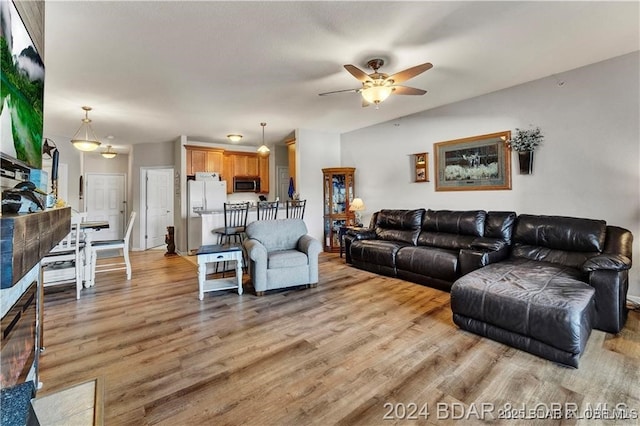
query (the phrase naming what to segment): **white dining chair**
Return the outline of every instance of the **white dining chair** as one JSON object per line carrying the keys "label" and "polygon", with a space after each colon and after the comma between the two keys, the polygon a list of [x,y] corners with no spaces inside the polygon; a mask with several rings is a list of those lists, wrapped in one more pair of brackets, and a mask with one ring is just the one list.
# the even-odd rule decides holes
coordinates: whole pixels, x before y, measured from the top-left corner
{"label": "white dining chair", "polygon": [[[118,270],[126,270],[127,281],[131,279],[131,265],[129,257],[129,241],[133,226],[136,216],[136,212],[132,212],[129,218],[125,234],[123,239],[113,240],[93,240],[90,245],[91,255],[90,253],[91,263],[91,281],[94,282],[96,273]],[[123,262],[108,263],[97,265],[97,253],[103,251],[107,251],[110,250],[122,250]]]}
{"label": "white dining chair", "polygon": [[80,215],[72,215],[70,231],[65,238],[56,245],[41,261],[41,266],[43,274],[43,286],[47,287],[75,282],[76,286],[76,299],[80,299],[80,294],[82,287],[84,264],[84,244],[81,240],[80,224],[82,219]]}

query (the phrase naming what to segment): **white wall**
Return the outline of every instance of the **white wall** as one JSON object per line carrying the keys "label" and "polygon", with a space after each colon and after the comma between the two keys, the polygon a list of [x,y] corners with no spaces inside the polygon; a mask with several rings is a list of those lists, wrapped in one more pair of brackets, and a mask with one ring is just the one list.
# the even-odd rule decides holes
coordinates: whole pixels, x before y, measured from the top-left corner
{"label": "white wall", "polygon": [[296,173],[297,185],[296,192],[300,193],[300,198],[307,200],[305,211],[305,221],[310,235],[320,241],[324,240],[323,223],[323,179],[322,168],[349,166],[352,164],[344,164],[340,159],[340,135],[336,133],[331,133],[302,129],[296,129]]}
{"label": "white wall", "polygon": [[[73,147],[69,137],[48,134],[44,136],[53,140],[60,154],[59,159],[59,163],[67,165],[67,182],[58,181],[60,186],[64,185],[66,189],[67,199],[63,200],[75,210],[80,211],[83,206],[82,202],[79,198],[79,179],[82,173],[82,152]],[[49,182],[48,187],[51,188],[51,176],[50,169],[52,160],[48,160],[46,166],[43,163],[43,168],[49,168]]]}
{"label": "white wall", "polygon": [[[365,223],[369,220],[371,213],[383,208],[408,208],[513,210],[519,213],[560,215],[604,219],[610,224],[624,227],[632,231],[635,237],[633,262],[636,266],[631,271],[630,295],[640,296],[640,106],[640,54],[636,52],[627,55],[507,89],[424,112],[342,135],[341,153],[342,163],[357,167],[357,191],[366,204]],[[512,190],[490,191],[434,192],[433,143],[530,126],[540,126],[545,135],[545,142],[535,153],[533,175],[520,175],[515,152],[512,158]],[[429,183],[412,183],[411,153],[429,151]]]}

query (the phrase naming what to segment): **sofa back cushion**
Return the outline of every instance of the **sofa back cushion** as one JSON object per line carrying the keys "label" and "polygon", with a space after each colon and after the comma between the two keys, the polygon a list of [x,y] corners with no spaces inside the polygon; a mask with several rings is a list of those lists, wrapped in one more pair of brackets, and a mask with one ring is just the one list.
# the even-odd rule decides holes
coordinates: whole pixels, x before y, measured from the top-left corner
{"label": "sofa back cushion", "polygon": [[415,245],[419,234],[425,209],[417,209],[415,210],[381,210],[376,216],[375,231],[378,239],[404,242],[410,244]]}
{"label": "sofa back cushion", "polygon": [[475,236],[479,237],[483,236],[486,216],[486,212],[482,210],[468,211],[428,210],[425,214],[422,229],[423,231]]}
{"label": "sofa back cushion", "polygon": [[606,237],[606,221],[599,220],[554,216],[519,215],[514,229],[512,256],[555,263],[578,268],[589,258],[599,254],[603,251]]}
{"label": "sofa back cushion", "polygon": [[487,213],[485,221],[484,237],[491,238],[504,241],[508,244],[510,244],[513,236],[513,230],[517,216],[515,212],[505,211],[491,211]]}
{"label": "sofa back cushion", "polygon": [[478,237],[483,236],[486,216],[486,212],[482,210],[471,211],[427,210],[422,225],[422,230],[418,238],[418,245],[429,246],[455,250],[465,248],[469,248],[472,242]]}

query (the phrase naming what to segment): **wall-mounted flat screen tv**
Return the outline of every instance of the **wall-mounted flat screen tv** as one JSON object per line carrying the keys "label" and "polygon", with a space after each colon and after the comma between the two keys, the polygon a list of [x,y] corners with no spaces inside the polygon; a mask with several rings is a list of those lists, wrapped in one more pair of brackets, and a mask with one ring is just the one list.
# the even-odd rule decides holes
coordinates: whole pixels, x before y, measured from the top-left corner
{"label": "wall-mounted flat screen tv", "polygon": [[1,82],[0,126],[1,152],[22,162],[31,168],[40,169],[42,165],[43,103],[44,91],[44,65],[12,1],[1,0],[0,5],[0,16]]}

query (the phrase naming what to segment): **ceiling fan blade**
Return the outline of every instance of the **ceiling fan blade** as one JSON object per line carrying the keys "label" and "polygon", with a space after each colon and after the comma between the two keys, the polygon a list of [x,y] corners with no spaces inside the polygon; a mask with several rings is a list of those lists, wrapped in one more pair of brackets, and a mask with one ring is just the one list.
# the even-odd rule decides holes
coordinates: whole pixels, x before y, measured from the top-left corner
{"label": "ceiling fan blade", "polygon": [[371,79],[368,74],[353,65],[347,64],[348,65],[344,65],[344,68],[355,77],[355,78],[364,83],[370,81],[371,81]]}
{"label": "ceiling fan blade", "polygon": [[392,75],[387,78],[392,80],[396,83],[401,83],[422,73],[432,68],[434,66],[430,63],[423,63],[425,64],[418,65],[407,69]]}
{"label": "ceiling fan blade", "polygon": [[353,92],[357,93],[361,91],[360,87],[356,89],[347,89],[334,91],[322,93],[319,94],[319,96],[323,96],[337,93],[348,92]]}
{"label": "ceiling fan blade", "polygon": [[396,89],[392,92],[395,94],[402,95],[424,95],[426,92],[426,90],[403,86],[398,86],[394,85],[393,88]]}
{"label": "ceiling fan blade", "polygon": [[372,104],[370,103],[366,100],[363,97],[362,101],[362,105],[363,109],[365,107],[367,107]]}

